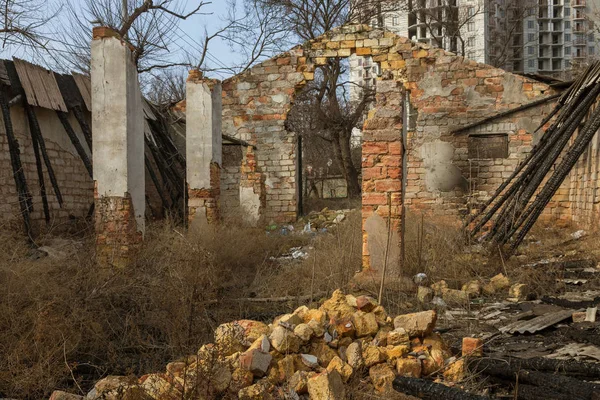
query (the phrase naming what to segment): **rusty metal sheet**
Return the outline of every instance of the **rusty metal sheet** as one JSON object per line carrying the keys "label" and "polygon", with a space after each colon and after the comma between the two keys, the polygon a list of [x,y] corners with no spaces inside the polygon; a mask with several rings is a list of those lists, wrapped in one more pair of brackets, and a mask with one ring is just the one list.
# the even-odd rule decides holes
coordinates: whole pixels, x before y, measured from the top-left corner
{"label": "rusty metal sheet", "polygon": [[25,92],[27,100],[30,105],[60,111],[67,112],[68,110],[65,103],[55,78],[54,73],[41,67],[19,59],[15,58],[13,60],[21,83]]}
{"label": "rusty metal sheet", "polygon": [[513,322],[499,329],[503,333],[508,333],[512,334],[519,333],[533,333],[542,330],[567,319],[571,317],[573,313],[573,310],[560,310],[560,311],[548,313],[529,320]]}
{"label": "rusty metal sheet", "polygon": [[74,72],[72,75],[75,80],[76,84],[83,99],[87,109],[91,112],[92,110],[91,81],[90,77]]}

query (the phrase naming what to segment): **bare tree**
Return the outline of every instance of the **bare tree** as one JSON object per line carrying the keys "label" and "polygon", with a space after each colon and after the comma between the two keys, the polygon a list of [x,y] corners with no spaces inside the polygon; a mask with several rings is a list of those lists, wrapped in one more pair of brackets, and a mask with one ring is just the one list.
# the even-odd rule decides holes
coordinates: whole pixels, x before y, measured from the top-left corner
{"label": "bare tree", "polygon": [[[287,128],[301,135],[304,139],[304,147],[312,165],[320,166],[332,156],[337,162],[338,169],[345,178],[350,197],[355,197],[360,194],[359,175],[351,144],[352,135],[355,128],[359,127],[364,120],[365,113],[374,98],[374,92],[368,88],[363,88],[362,95],[357,101],[350,101],[348,90],[349,83],[344,80],[348,66],[339,59],[331,59],[326,66],[320,67],[315,78],[298,96],[287,120]],[[333,155],[325,153],[329,148]]]}
{"label": "bare tree", "polygon": [[89,72],[90,58],[89,43],[91,39],[91,25],[107,26],[115,30],[133,47],[135,59],[139,72],[146,72],[156,69],[164,69],[176,66],[187,66],[192,65],[187,54],[180,54],[180,60],[174,61],[172,44],[181,36],[179,22],[195,15],[205,14],[204,10],[210,2],[196,0],[192,8],[186,9],[186,0],[129,0],[127,10],[123,10],[123,0],[84,0],[81,7],[71,2],[67,2],[66,7],[68,14],[68,23],[63,32],[68,39],[69,46],[76,49],[87,49],[69,52],[65,58],[69,66],[82,72]]}
{"label": "bare tree", "polygon": [[[360,99],[355,102],[350,102],[347,96],[348,88],[347,75],[348,71],[341,59],[331,59],[326,65],[319,67],[318,78],[307,88],[297,109],[291,111],[287,127],[305,138],[317,136],[321,140],[331,145],[332,157],[337,163],[346,181],[349,195],[355,197],[360,195],[359,168],[352,158],[351,139],[353,129],[358,127],[372,97],[370,90],[362,90]],[[386,12],[400,9],[403,5],[403,1],[371,0],[246,0],[248,4],[271,12],[280,17],[279,26],[285,29],[295,42],[311,40],[334,28],[349,22],[372,23],[382,20]]]}
{"label": "bare tree", "polygon": [[46,50],[50,39],[44,30],[45,26],[56,16],[59,10],[52,10],[47,1],[39,0],[0,0],[0,37],[3,49],[10,47],[26,47],[40,50]]}
{"label": "bare tree", "polygon": [[145,85],[142,89],[149,101],[159,107],[159,109],[167,109],[185,99],[186,95],[186,85],[187,71],[180,69],[175,68],[171,69],[164,69],[151,72],[149,78],[145,81]]}

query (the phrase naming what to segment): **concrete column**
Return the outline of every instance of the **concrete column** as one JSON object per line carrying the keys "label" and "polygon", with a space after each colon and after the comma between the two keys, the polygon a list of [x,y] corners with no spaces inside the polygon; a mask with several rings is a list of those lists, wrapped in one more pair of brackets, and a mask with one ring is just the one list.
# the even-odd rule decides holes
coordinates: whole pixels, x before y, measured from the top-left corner
{"label": "concrete column", "polygon": [[244,221],[251,225],[256,226],[261,218],[265,203],[264,177],[257,169],[257,164],[255,158],[254,147],[248,146],[242,162],[240,182],[240,205]]}
{"label": "concrete column", "polygon": [[220,174],[222,163],[222,87],[220,82],[215,80],[203,79],[201,72],[193,69],[189,74],[186,85],[186,156],[188,195],[188,223],[190,227],[216,223],[220,218],[219,206],[220,184]]}
{"label": "concrete column", "polygon": [[94,28],[91,50],[92,119],[93,127],[93,176],[95,183],[95,219],[97,258],[100,264],[122,267],[127,265],[141,242],[145,227],[144,122],[141,92],[139,88],[137,72],[130,48],[113,30],[104,27]]}

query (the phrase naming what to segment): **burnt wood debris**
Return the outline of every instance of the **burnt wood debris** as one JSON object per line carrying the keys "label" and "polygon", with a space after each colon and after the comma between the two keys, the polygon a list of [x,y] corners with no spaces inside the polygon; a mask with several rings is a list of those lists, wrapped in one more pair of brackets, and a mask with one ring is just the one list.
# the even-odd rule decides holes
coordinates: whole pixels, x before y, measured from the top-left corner
{"label": "burnt wood debris", "polygon": [[[600,108],[595,106],[600,92],[600,62],[594,62],[587,69],[560,97],[554,110],[545,118],[537,129],[541,129],[554,118],[555,119],[532,150],[509,177],[500,186],[480,210],[466,221],[470,235],[474,237],[481,236],[482,240],[500,245],[508,245],[508,252],[513,253],[523,240],[587,147],[600,126]],[[480,235],[482,230],[491,220],[491,226],[485,234]]]}

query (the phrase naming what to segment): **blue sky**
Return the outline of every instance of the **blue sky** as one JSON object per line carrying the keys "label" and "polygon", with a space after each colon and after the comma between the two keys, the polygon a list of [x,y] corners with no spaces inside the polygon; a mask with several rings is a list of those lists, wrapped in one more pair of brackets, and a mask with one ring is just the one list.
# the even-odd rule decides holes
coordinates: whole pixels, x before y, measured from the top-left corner
{"label": "blue sky", "polygon": [[[172,47],[172,58],[176,59],[178,54],[183,54],[183,51],[199,51],[205,29],[210,33],[218,29],[223,23],[222,17],[227,13],[228,5],[226,0],[212,0],[211,4],[206,5],[202,10],[211,14],[209,15],[195,15],[184,21],[180,21],[179,37]],[[220,65],[229,66],[235,63],[237,57],[228,45],[221,40],[215,39],[209,46],[210,57],[208,61],[211,68]],[[14,56],[27,59],[33,62],[44,63],[49,55],[40,55],[32,54],[31,50],[26,48],[19,48],[9,47],[0,49],[0,58],[10,58]],[[48,0],[48,6],[56,8],[61,1],[77,6],[85,4],[83,0]],[[48,26],[46,30],[56,31],[64,21],[67,13],[63,12],[61,16],[52,21],[52,26]],[[181,0],[187,4],[186,10],[191,10],[199,0]],[[65,47],[59,43],[53,43],[49,46],[59,51]],[[216,76],[223,78],[223,73]]]}

